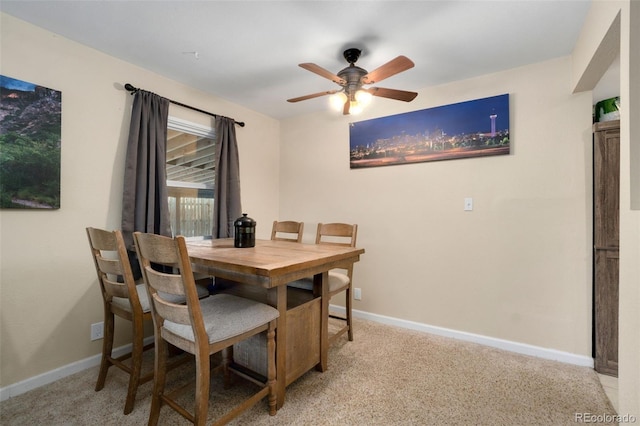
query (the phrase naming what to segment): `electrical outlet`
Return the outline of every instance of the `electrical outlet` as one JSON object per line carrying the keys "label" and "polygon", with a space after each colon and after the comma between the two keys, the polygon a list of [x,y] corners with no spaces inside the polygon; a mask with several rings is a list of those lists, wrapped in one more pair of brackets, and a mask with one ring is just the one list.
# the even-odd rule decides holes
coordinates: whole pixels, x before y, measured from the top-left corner
{"label": "electrical outlet", "polygon": [[101,322],[97,323],[91,324],[91,341],[98,340],[104,338],[104,322]]}
{"label": "electrical outlet", "polygon": [[361,300],[362,296],[361,292],[361,288],[354,288],[354,299],[357,300]]}

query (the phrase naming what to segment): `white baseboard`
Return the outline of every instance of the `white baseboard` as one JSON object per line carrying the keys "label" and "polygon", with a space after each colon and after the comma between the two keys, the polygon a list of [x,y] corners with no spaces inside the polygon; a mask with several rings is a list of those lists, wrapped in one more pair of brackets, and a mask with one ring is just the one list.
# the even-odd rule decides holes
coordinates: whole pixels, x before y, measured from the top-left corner
{"label": "white baseboard", "polygon": [[[593,368],[594,364],[593,358],[587,356],[516,342],[445,328],[391,317],[357,310],[353,310],[353,317],[370,320],[376,322],[451,338],[476,343],[509,351],[516,353],[552,360],[575,365]],[[346,313],[344,307],[331,305],[331,309],[342,314]]]}
{"label": "white baseboard", "polygon": [[[99,354],[66,365],[19,382],[2,388],[0,388],[0,402],[53,382],[76,373],[99,365],[101,361],[101,354]],[[128,344],[114,349],[113,353],[116,358],[132,350],[132,345]],[[153,342],[153,335],[144,339],[144,345]]]}
{"label": "white baseboard", "polygon": [[[501,339],[425,324],[357,310],[353,310],[354,317],[413,330],[480,344],[513,352],[566,363],[593,368],[595,363],[591,357]],[[0,401],[3,401],[78,372],[99,365],[101,358],[100,354],[64,366],[0,389]],[[131,351],[131,344],[127,344],[114,350],[114,354],[118,356]],[[331,309],[342,314],[346,311],[344,307],[331,305]],[[153,336],[145,338],[145,345],[153,340]]]}

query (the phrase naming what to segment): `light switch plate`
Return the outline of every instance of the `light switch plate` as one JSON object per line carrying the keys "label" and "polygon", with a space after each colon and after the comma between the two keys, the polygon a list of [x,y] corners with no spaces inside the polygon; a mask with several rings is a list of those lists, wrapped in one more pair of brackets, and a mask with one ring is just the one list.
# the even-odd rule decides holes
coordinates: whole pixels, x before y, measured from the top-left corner
{"label": "light switch plate", "polygon": [[468,197],[464,199],[464,211],[472,211],[473,209],[473,198],[469,197]]}

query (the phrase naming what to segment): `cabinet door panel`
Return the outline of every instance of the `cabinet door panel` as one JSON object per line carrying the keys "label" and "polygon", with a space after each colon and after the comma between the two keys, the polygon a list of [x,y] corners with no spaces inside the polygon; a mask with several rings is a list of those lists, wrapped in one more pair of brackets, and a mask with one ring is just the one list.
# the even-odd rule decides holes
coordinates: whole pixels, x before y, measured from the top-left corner
{"label": "cabinet door panel", "polygon": [[594,135],[594,317],[595,370],[601,373],[617,376],[618,362],[618,310],[619,302],[618,287],[619,265],[619,129],[619,123],[597,123]]}
{"label": "cabinet door panel", "polygon": [[617,250],[597,250],[595,259],[596,283],[595,299],[596,337],[596,351],[595,370],[601,373],[611,375],[617,375],[618,359],[618,284],[618,271],[619,263]]}

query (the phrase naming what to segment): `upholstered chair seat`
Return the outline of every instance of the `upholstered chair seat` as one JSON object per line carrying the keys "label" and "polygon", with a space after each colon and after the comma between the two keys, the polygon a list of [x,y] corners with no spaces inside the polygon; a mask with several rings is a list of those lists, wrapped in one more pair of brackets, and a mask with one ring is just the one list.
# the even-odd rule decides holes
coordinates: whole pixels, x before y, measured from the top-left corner
{"label": "upholstered chair seat", "polygon": [[[350,279],[348,275],[344,273],[336,271],[329,271],[328,275],[329,277],[329,292],[333,292],[345,287],[349,285]],[[288,286],[305,290],[312,291],[313,289],[313,278],[305,278],[298,280],[294,281],[288,284]]]}
{"label": "upholstered chair seat", "polygon": [[[200,305],[207,335],[210,344],[238,336],[259,326],[274,320],[278,317],[278,311],[273,307],[247,299],[227,294],[218,294],[201,301]],[[165,319],[163,329],[194,343],[195,339],[192,326],[188,325],[178,324]]]}

